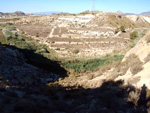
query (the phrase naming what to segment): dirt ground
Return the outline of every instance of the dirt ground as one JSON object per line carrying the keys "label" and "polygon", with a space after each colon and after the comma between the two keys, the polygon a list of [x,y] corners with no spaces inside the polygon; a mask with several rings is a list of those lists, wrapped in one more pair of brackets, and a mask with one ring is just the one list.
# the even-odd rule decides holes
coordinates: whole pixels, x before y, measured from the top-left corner
{"label": "dirt ground", "polygon": [[20,31],[24,32],[29,35],[33,36],[46,37],[48,36],[52,29],[52,27],[45,26],[39,25],[15,25]]}

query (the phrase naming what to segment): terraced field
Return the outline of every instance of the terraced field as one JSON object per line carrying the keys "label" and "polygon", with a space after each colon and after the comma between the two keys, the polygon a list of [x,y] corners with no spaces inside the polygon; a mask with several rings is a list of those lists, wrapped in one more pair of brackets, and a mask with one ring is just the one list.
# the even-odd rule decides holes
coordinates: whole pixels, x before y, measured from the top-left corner
{"label": "terraced field", "polygon": [[53,27],[49,27],[41,25],[16,25],[17,28],[21,31],[25,32],[29,35],[33,36],[37,36],[38,35],[40,37],[47,37],[49,33],[50,30],[51,32],[52,28]]}
{"label": "terraced field", "polygon": [[[128,16],[124,16],[120,17],[116,14],[112,14],[104,13],[103,14],[91,15],[93,14],[84,15],[78,14],[80,15],[70,16],[48,16],[30,17],[22,19],[15,23],[17,28],[24,33],[29,36],[40,41],[42,43],[46,44],[50,48],[56,51],[59,57],[85,58],[98,57],[113,53],[115,51],[125,51],[129,49],[130,41],[130,32],[141,25],[145,28],[149,27],[150,26],[149,22],[145,20],[143,21],[141,20],[145,17],[134,17],[137,18],[137,22],[138,24],[136,25],[133,19],[133,17]],[[124,25],[125,27],[126,32],[123,32],[119,29],[121,25]],[[74,49],[78,51],[78,53],[73,53]],[[141,24],[144,23],[143,25]]]}

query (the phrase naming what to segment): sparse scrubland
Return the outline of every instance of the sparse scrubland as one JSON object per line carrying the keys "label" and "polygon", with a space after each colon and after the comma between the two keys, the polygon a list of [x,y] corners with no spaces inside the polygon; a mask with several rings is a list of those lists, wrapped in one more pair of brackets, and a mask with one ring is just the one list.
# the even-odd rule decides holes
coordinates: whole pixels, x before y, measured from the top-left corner
{"label": "sparse scrubland", "polygon": [[149,83],[148,79],[148,67],[149,69],[150,54],[148,49],[150,40],[148,31],[150,26],[150,23],[144,21],[144,25],[142,22],[140,16],[135,19],[136,21],[128,15],[119,15],[111,13],[101,14],[103,13],[92,14],[88,13],[90,16],[83,21],[80,16],[86,16],[87,12],[83,14],[75,15],[63,15],[48,16],[44,16],[20,18],[14,19],[14,21],[5,19],[5,23],[0,23],[0,102],[0,112],[3,113],[80,113],[150,113],[150,88],[147,84]]}

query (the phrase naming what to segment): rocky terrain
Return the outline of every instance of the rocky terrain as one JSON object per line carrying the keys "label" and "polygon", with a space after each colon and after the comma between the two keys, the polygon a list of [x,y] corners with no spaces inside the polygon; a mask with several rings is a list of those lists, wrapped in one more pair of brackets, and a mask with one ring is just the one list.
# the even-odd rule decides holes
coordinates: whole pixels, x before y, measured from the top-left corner
{"label": "rocky terrain", "polygon": [[64,15],[38,16],[24,17],[18,20],[3,22],[0,25],[0,107],[0,112],[5,113],[65,113],[150,113],[150,80],[149,76],[150,60],[150,17],[146,16],[130,15],[121,15],[113,13],[107,13],[99,12],[92,14],[89,12],[73,15]]}

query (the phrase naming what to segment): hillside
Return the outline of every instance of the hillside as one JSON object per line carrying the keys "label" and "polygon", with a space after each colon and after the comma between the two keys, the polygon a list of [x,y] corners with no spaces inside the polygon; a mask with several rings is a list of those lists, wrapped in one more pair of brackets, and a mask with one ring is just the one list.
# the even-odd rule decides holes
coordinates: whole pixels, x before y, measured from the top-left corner
{"label": "hillside", "polygon": [[[40,41],[40,42],[45,44],[50,48],[56,51],[59,57],[64,58],[64,57],[75,58],[92,58],[102,56],[113,53],[113,51],[120,51],[124,52],[128,48],[130,44],[129,39],[130,41],[130,32],[137,29],[142,29],[138,31],[142,31],[144,30],[146,34],[146,32],[150,25],[150,18],[145,16],[129,15],[118,15],[114,13],[104,13],[100,12],[95,15],[91,14],[81,14],[65,16],[60,15],[42,16],[38,16],[23,18],[15,23],[16,28],[29,36]],[[122,32],[120,29],[121,25],[125,26],[126,32]],[[78,51],[77,55],[76,53],[75,55],[73,51]],[[139,32],[139,35],[141,35],[141,32]]]}
{"label": "hillside", "polygon": [[0,12],[0,18],[9,18],[12,17],[10,18],[15,17],[19,17],[26,16],[26,14],[25,13],[20,11],[17,11],[13,13],[4,13]]}
{"label": "hillside", "polygon": [[150,30],[150,17],[146,16],[132,15],[121,15],[113,13],[107,13],[99,12],[92,15],[89,11],[75,15],[62,15],[40,16],[35,16],[23,17],[17,20],[8,20],[0,23],[0,104],[0,113],[9,113],[11,112],[16,113],[146,113],[150,112],[150,80],[149,76],[150,60]]}
{"label": "hillside", "polygon": [[[128,52],[127,53],[124,58],[122,62],[122,63],[126,63],[130,62],[131,63],[132,61],[132,64],[128,66],[126,73],[124,75],[120,75],[120,76],[116,78],[116,80],[120,80],[120,79],[125,81],[126,84],[130,84],[134,85],[134,86],[139,88],[143,86],[145,84],[148,89],[150,89],[150,84],[149,86],[150,81],[148,80],[150,80],[149,76],[150,74],[149,70],[150,66],[149,62],[150,60],[150,49],[149,51],[150,45],[150,32],[148,32],[146,36],[145,36],[139,41],[135,47]],[[130,58],[133,57],[132,59]]]}
{"label": "hillside", "polygon": [[[51,73],[46,72],[43,70],[31,65],[26,63],[26,59],[24,58],[23,54],[20,53],[17,49],[17,48],[10,47],[6,47],[6,46],[0,44],[0,74],[1,84],[5,85],[2,87],[7,87],[8,84],[10,86],[8,87],[23,86],[32,86],[34,84],[35,86],[38,85],[46,83],[46,82],[48,79],[52,79],[53,81],[53,78],[49,78],[51,75]],[[6,86],[5,84],[6,81]]]}

